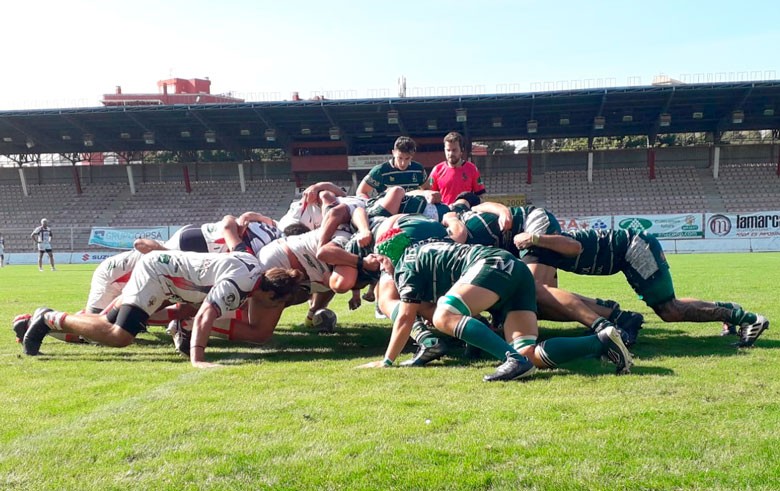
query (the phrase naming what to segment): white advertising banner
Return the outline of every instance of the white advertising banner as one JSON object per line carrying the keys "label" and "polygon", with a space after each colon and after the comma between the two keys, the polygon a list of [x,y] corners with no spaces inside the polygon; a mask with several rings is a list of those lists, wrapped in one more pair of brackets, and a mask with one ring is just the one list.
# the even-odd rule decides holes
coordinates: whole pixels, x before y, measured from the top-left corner
{"label": "white advertising banner", "polygon": [[385,155],[370,155],[352,156],[348,156],[348,169],[353,170],[366,169],[370,169],[377,165],[388,161],[393,158],[391,154]]}
{"label": "white advertising banner", "polygon": [[700,239],[704,237],[704,218],[702,213],[692,213],[690,214],[646,215],[618,215],[614,216],[614,226],[618,229],[626,229],[631,228],[643,231],[660,239]]}
{"label": "white advertising banner", "polygon": [[168,227],[145,228],[121,228],[99,227],[93,227],[90,236],[88,244],[111,248],[124,249],[132,249],[134,240],[141,238],[162,241],[168,240],[169,236],[169,231]]}
{"label": "white advertising banner", "polygon": [[608,215],[577,217],[555,215],[561,226],[561,231],[566,231],[587,230],[592,229],[599,230],[612,229],[612,216]]}
{"label": "white advertising banner", "polygon": [[780,237],[780,211],[762,211],[764,212],[706,214],[706,238],[751,238],[749,239]]}

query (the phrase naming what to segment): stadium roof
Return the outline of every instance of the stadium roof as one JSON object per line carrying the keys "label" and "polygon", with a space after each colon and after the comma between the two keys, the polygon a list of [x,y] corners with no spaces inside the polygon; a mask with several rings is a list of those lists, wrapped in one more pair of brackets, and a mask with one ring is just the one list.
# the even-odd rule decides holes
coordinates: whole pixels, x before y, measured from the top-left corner
{"label": "stadium roof", "polygon": [[227,150],[239,155],[256,148],[288,148],[293,143],[331,141],[335,136],[347,142],[386,142],[404,133],[413,137],[441,137],[448,131],[461,131],[470,140],[509,140],[658,134],[780,128],[780,81],[747,82],[633,87],[508,94],[348,100],[314,100],[186,105],[136,106],[0,111],[0,155],[165,150],[179,152],[202,150]]}

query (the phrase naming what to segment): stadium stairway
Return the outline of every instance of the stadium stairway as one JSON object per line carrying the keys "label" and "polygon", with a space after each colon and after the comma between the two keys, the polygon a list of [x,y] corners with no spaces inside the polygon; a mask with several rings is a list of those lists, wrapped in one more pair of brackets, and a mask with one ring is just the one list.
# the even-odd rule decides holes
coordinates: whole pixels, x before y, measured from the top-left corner
{"label": "stadium stairway", "polygon": [[712,175],[712,169],[708,168],[697,168],[696,171],[702,191],[702,196],[704,201],[705,209],[710,212],[714,213],[725,212],[726,209],[723,197],[717,187],[714,179]]}

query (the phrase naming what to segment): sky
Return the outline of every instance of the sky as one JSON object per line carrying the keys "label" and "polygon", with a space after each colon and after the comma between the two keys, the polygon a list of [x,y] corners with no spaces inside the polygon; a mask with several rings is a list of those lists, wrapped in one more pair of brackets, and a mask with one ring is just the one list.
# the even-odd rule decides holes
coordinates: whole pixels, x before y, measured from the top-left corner
{"label": "sky", "polygon": [[406,77],[407,95],[487,94],[600,86],[648,85],[660,74],[685,81],[721,81],[749,79],[780,79],[780,2],[759,0],[738,2],[689,0],[623,1],[485,0],[474,2],[428,0],[383,2],[368,0],[280,1],[248,0],[132,0],[28,0],[3,6],[0,110],[100,106],[101,96],[121,86],[124,93],[156,93],[158,80],[169,78],[210,78],[212,93],[231,93],[248,101],[289,100],[295,90],[304,98],[320,95],[333,98],[396,97],[399,77]]}

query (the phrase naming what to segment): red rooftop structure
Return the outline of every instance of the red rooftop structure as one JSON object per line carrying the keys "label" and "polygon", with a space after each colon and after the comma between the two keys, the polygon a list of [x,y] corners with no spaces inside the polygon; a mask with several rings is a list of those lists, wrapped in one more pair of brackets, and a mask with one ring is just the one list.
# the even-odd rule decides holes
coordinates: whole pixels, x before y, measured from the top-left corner
{"label": "red rooftop structure", "polygon": [[117,86],[115,94],[103,94],[102,104],[106,106],[143,105],[201,104],[214,103],[237,103],[244,102],[244,99],[237,98],[227,95],[210,94],[211,81],[207,78],[203,79],[192,79],[173,78],[157,81],[158,93],[132,93],[128,94],[122,93],[121,86]]}

